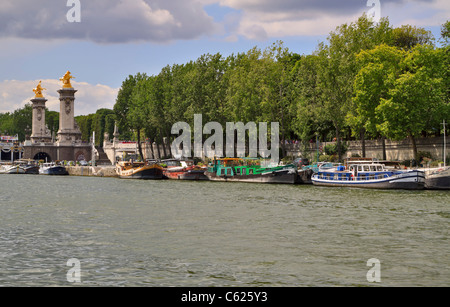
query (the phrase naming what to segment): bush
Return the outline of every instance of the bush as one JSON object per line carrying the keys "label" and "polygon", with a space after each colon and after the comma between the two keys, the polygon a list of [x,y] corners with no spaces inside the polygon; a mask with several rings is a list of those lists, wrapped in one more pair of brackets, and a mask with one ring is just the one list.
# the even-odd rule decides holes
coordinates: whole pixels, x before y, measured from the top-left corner
{"label": "bush", "polygon": [[319,158],[319,162],[339,162],[338,160],[338,156],[336,155],[321,155]]}
{"label": "bush", "polygon": [[319,161],[322,162],[330,162],[330,156],[328,155],[320,155],[319,157]]}
{"label": "bush", "polygon": [[422,159],[419,160],[424,160],[424,158],[428,158],[429,160],[427,161],[433,160],[434,160],[434,159],[431,153],[429,152],[423,151],[419,151],[418,153],[418,157]]}
{"label": "bush", "polygon": [[407,159],[409,160],[403,160],[400,164],[407,167],[410,167],[411,163],[411,160]]}
{"label": "bush", "polygon": [[285,164],[289,164],[293,162],[294,158],[291,156],[287,156],[281,159],[281,161]]}
{"label": "bush", "polygon": [[442,164],[443,166],[443,161],[438,161],[439,160],[435,161],[432,161],[430,165],[430,167],[439,167],[439,164]]}

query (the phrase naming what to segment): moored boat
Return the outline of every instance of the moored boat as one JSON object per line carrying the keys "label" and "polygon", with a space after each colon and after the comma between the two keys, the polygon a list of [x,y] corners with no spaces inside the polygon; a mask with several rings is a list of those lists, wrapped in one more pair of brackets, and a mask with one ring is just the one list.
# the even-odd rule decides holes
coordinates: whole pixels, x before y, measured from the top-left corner
{"label": "moored boat", "polygon": [[166,168],[164,170],[164,176],[169,179],[184,180],[210,180],[205,174],[207,168],[194,165],[194,162],[190,160],[181,160],[171,159],[169,160],[163,160],[162,163],[166,164]]}
{"label": "moored boat", "polygon": [[312,176],[314,173],[313,169],[309,168],[303,168],[297,170],[297,178],[295,183],[298,184],[312,184],[312,179],[311,181]]}
{"label": "moored boat", "polygon": [[40,169],[39,165],[35,165],[29,164],[24,166],[25,174],[32,174],[34,175],[39,174],[40,170]]}
{"label": "moored boat", "polygon": [[43,163],[40,168],[39,173],[39,174],[44,175],[54,175],[58,176],[69,175],[69,174],[65,167],[62,165],[57,164],[53,163]]}
{"label": "moored boat", "polygon": [[260,183],[269,183],[292,184],[296,183],[298,174],[297,173],[297,167],[292,164],[284,166],[266,167],[261,166],[257,160],[234,158],[223,158],[221,159],[215,159],[208,169],[205,174],[211,181],[222,181]]}
{"label": "moored boat", "polygon": [[25,169],[19,164],[13,164],[9,165],[3,165],[2,168],[2,173],[7,174],[25,174]]}
{"label": "moored boat", "polygon": [[425,175],[423,171],[417,170],[403,170],[387,169],[383,164],[377,163],[372,163],[368,164],[349,164],[347,167],[343,166],[339,166],[331,168],[320,169],[312,177],[312,181],[314,185],[322,186],[341,187],[354,187],[361,188],[384,189],[405,189],[409,190],[424,189],[425,181]]}
{"label": "moored boat", "polygon": [[17,160],[16,163],[17,163],[23,168],[25,172],[23,173],[28,174],[39,174],[40,167],[39,166],[34,160],[30,159],[20,159],[22,160]]}
{"label": "moored boat", "polygon": [[450,167],[446,167],[442,168],[432,169],[425,170],[425,187],[426,189],[435,190],[450,190]]}
{"label": "moored boat", "polygon": [[148,161],[144,162],[123,161],[119,161],[116,165],[116,172],[120,179],[163,179],[163,168],[156,163]]}

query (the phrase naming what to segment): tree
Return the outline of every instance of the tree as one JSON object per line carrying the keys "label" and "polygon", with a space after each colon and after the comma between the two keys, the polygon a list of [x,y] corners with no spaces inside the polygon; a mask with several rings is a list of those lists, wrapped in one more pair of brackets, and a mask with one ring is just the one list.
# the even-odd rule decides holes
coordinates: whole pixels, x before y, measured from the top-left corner
{"label": "tree", "polygon": [[11,133],[9,132],[14,130],[13,118],[10,112],[6,113],[0,113],[0,134],[9,134]]}
{"label": "tree", "polygon": [[136,83],[132,90],[128,106],[128,111],[126,117],[127,125],[136,133],[137,137],[138,148],[141,159],[145,159],[142,149],[141,138],[141,133],[145,126],[146,122],[146,105],[148,101],[148,82],[149,78],[145,74],[136,76]]}
{"label": "tree", "polygon": [[131,127],[129,126],[128,119],[129,110],[131,103],[131,98],[133,90],[139,80],[147,76],[144,74],[139,73],[134,76],[130,75],[124,80],[116,98],[116,102],[113,108],[119,128],[122,136],[130,136]]}
{"label": "tree", "polygon": [[266,70],[267,70],[265,83],[267,84],[267,97],[263,99],[261,104],[262,116],[262,121],[267,122],[280,122],[282,157],[286,156],[285,140],[290,137],[293,131],[292,119],[295,117],[296,110],[294,102],[296,98],[295,90],[292,82],[294,77],[293,70],[296,64],[301,57],[297,54],[290,52],[288,48],[284,47],[283,42],[278,41],[264,51],[263,55],[266,60]]}
{"label": "tree", "polygon": [[56,135],[59,129],[59,112],[53,111],[49,111],[47,108],[46,111],[46,123],[50,131]]}
{"label": "tree", "polygon": [[389,84],[388,98],[381,98],[379,106],[375,109],[380,123],[376,126],[383,134],[395,140],[401,139],[406,137],[410,138],[415,160],[418,161],[418,153],[415,138],[424,130],[432,126],[438,127],[441,118],[448,118],[450,115],[449,105],[445,101],[447,86],[444,81],[446,68],[444,59],[445,53],[443,49],[436,49],[432,46],[428,45],[417,45],[409,53],[405,53],[401,63],[402,73],[396,77],[392,77],[387,80]]}
{"label": "tree", "polygon": [[0,133],[6,133],[10,135],[18,135],[19,141],[23,142],[25,139],[25,134],[28,129],[31,129],[32,123],[32,105],[29,103],[22,108],[16,110],[12,113],[7,113],[0,116]]}
{"label": "tree", "polygon": [[[392,80],[395,80],[401,72],[400,64],[406,53],[399,49],[382,44],[371,50],[365,50],[360,52],[355,59],[362,66],[355,79],[354,88],[353,107],[347,115],[347,121],[354,131],[360,131],[361,127],[365,131],[375,136],[379,134],[378,128],[379,122],[379,118],[376,113],[376,109],[379,105],[382,99],[389,99],[389,91],[392,87]],[[383,157],[386,158],[384,143],[383,137]],[[363,147],[363,157],[365,151]]]}
{"label": "tree", "polygon": [[352,103],[353,85],[356,75],[359,69],[355,59],[356,55],[362,50],[372,49],[375,46],[386,41],[390,42],[392,38],[392,30],[387,19],[382,19],[377,25],[364,14],[360,17],[356,23],[344,24],[331,33],[327,39],[328,44],[320,43],[316,53],[319,58],[317,71],[318,75],[316,86],[320,93],[321,107],[319,111],[325,120],[332,122],[335,129],[339,160],[342,160],[341,141],[341,133],[346,123],[346,116],[353,107]]}
{"label": "tree", "polygon": [[90,115],[85,115],[77,116],[75,119],[78,124],[80,128],[81,134],[82,132],[81,139],[84,141],[90,141],[90,139],[92,135],[93,129],[93,125],[95,114],[88,114]]}
{"label": "tree", "polygon": [[427,44],[432,45],[434,42],[434,38],[431,32],[424,29],[409,25],[401,25],[403,26],[393,29],[393,45],[404,50],[409,50],[418,45],[423,45]]}
{"label": "tree", "polygon": [[444,44],[448,46],[450,42],[450,20],[448,20],[442,25],[441,30],[441,37]]}

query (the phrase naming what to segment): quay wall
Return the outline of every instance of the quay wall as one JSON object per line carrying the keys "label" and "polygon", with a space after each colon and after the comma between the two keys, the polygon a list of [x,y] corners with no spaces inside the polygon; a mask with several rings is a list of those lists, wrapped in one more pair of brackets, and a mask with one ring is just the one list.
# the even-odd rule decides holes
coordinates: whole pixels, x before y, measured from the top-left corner
{"label": "quay wall", "polygon": [[[386,156],[386,160],[399,161],[409,160],[413,158],[413,153],[411,140],[408,138],[400,141],[385,140]],[[430,137],[426,138],[417,138],[416,141],[418,152],[430,152],[434,160],[439,160],[443,161],[444,145],[444,137]],[[311,158],[316,158],[316,143],[314,142],[305,147],[300,144],[286,144],[285,147],[288,156],[298,157],[303,156]],[[383,149],[382,140],[365,140],[366,157],[371,158],[383,159]],[[347,151],[344,155],[344,157],[352,157],[352,155],[358,155],[362,158],[362,143],[359,139],[358,141],[351,141],[345,142],[349,145]],[[450,138],[447,138],[446,143],[446,155],[450,156]],[[322,142],[318,144],[324,149],[328,144],[335,144],[335,142]]]}
{"label": "quay wall", "polygon": [[115,167],[113,166],[99,166],[95,167],[91,166],[66,166],[67,172],[68,170],[69,175],[74,176],[82,176],[103,177],[117,177],[117,173],[115,171]]}

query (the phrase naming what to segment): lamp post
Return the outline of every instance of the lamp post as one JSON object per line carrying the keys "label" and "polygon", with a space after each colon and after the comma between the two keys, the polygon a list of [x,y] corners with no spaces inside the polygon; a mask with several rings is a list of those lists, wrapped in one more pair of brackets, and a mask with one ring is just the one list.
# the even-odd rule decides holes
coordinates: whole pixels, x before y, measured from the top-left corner
{"label": "lamp post", "polygon": [[443,125],[444,135],[444,142],[443,155],[444,169],[446,166],[446,124],[445,119],[442,124]]}
{"label": "lamp post", "polygon": [[316,137],[316,160],[318,161],[316,161],[318,164],[319,160],[319,141],[318,134],[319,136],[318,132],[315,133]]}

